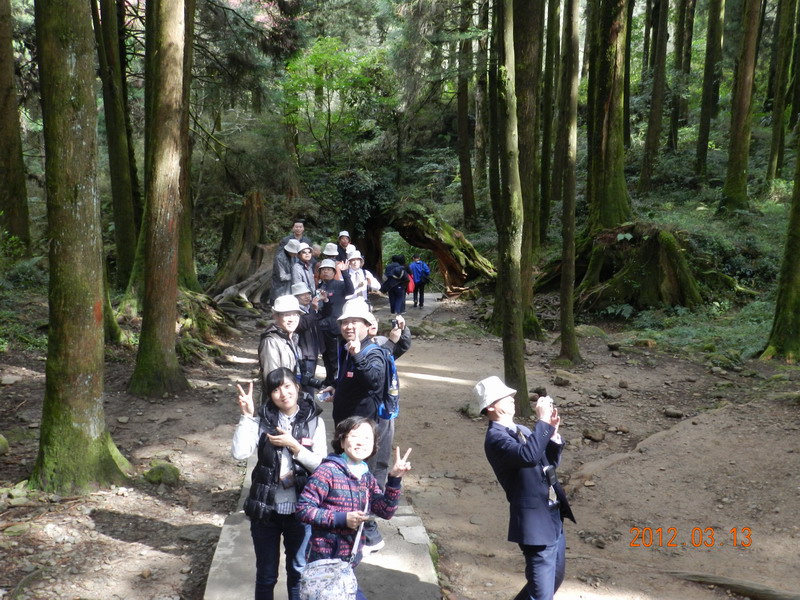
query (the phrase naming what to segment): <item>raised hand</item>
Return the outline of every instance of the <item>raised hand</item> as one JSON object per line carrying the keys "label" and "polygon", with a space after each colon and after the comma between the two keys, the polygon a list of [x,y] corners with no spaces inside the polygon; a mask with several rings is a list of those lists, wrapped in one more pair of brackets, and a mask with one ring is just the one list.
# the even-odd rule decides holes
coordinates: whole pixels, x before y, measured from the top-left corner
{"label": "raised hand", "polygon": [[401,477],[411,469],[411,463],[407,459],[413,449],[409,448],[401,459],[399,446],[395,448],[395,462],[388,474],[394,477]]}
{"label": "raised hand", "polygon": [[249,383],[249,388],[246,393],[238,383],[237,387],[239,394],[238,401],[241,412],[244,416],[253,417],[255,412],[252,394],[253,390],[253,384],[251,380]]}

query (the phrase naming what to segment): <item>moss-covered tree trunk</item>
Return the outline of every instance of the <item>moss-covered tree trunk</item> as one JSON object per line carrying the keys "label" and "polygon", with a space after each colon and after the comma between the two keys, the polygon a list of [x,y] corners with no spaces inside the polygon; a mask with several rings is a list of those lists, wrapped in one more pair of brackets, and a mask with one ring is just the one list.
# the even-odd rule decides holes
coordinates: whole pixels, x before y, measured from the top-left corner
{"label": "moss-covered tree trunk", "polygon": [[59,3],[36,1],[35,12],[44,132],[47,205],[50,241],[49,328],[45,394],[42,417],[39,452],[30,479],[30,485],[61,494],[80,492],[93,486],[123,481],[129,465],[116,448],[106,427],[103,406],[104,345],[103,340],[103,261],[99,197],[95,186],[96,136],[96,108],[94,94],[94,45],[89,4],[84,0],[65,0]]}
{"label": "moss-covered tree trunk", "polygon": [[554,135],[554,123],[558,101],[559,65],[561,61],[560,52],[560,30],[561,14],[560,10],[561,0],[549,0],[547,4],[547,24],[545,62],[543,78],[542,104],[542,126],[540,196],[539,234],[538,236],[541,247],[546,245],[552,204],[554,200],[550,195],[552,190],[551,176],[553,175],[553,165],[552,154]]}
{"label": "moss-covered tree trunk", "polygon": [[[516,120],[518,135],[518,169],[522,198],[521,295],[518,300],[518,308],[522,309],[523,332],[538,339],[543,339],[543,332],[536,316],[533,301],[534,260],[541,245],[541,161],[539,152],[541,116],[541,84],[545,10],[545,2],[534,3],[533,10],[527,0],[516,0],[514,25],[515,75],[514,87],[517,100]],[[504,193],[508,193],[508,181]]]}
{"label": "moss-covered tree trunk", "polygon": [[[632,142],[631,135],[631,113],[630,106],[631,86],[632,70],[631,66],[632,56],[632,27],[629,26],[626,30],[625,53],[625,69],[623,99],[623,135],[625,148],[630,148]],[[627,22],[632,24],[635,5],[635,0],[629,0],[627,6]]]}
{"label": "moss-covered tree trunk", "polygon": [[476,64],[475,99],[474,165],[473,187],[478,197],[484,200],[488,197],[486,191],[488,186],[487,177],[489,112],[487,99],[488,87],[488,60],[489,0],[479,0],[478,7],[478,28],[482,33],[477,42]]}
{"label": "moss-covered tree trunk", "polygon": [[395,228],[404,240],[413,246],[429,250],[436,256],[446,289],[450,293],[456,293],[462,290],[467,281],[481,277],[492,281],[497,275],[491,262],[480,254],[463,234],[442,220],[438,216],[418,205],[412,205],[402,207],[392,215],[387,225]]}
{"label": "moss-covered tree trunk", "polygon": [[561,340],[559,358],[576,364],[582,361],[575,330],[574,309],[575,264],[576,256],[575,215],[576,185],[577,119],[578,91],[579,86],[578,75],[579,29],[578,0],[565,0],[563,34],[564,52],[562,58],[562,70],[559,91],[558,131],[565,138],[563,154],[554,156],[555,162],[563,162],[562,235],[562,256],[560,298],[560,318]]}
{"label": "moss-covered tree trunk", "polygon": [[717,114],[719,87],[722,69],[722,40],[725,0],[709,0],[707,15],[706,51],[705,56],[702,90],[701,110],[698,126],[698,133],[695,162],[695,172],[698,176],[705,177],[712,118]]}
{"label": "moss-covered tree trunk", "polygon": [[17,238],[21,244],[24,254],[29,251],[31,242],[25,174],[25,169],[23,160],[17,95],[14,80],[14,56],[12,42],[13,29],[10,0],[0,0],[0,182],[0,225],[11,235]]}
{"label": "moss-covered tree trunk", "polygon": [[181,139],[181,173],[180,178],[181,212],[179,240],[179,251],[178,278],[180,288],[198,293],[202,291],[197,276],[194,248],[194,201],[191,185],[191,170],[192,140],[190,133],[190,97],[193,62],[193,43],[195,24],[195,14],[196,0],[185,0],[185,32],[183,73],[182,112],[180,133]]}
{"label": "moss-covered tree trunk", "polygon": [[466,36],[472,21],[473,4],[471,0],[461,0],[459,30],[463,38],[459,43],[458,56],[459,64],[457,82],[457,113],[459,172],[461,181],[461,195],[465,227],[468,231],[474,227],[477,215],[472,176],[471,153],[471,143],[469,121],[469,82],[473,74],[472,59],[472,40]]}
{"label": "moss-covered tree trunk", "polygon": [[[800,159],[795,164],[795,181],[789,218],[787,239],[779,278],[774,320],[766,348],[762,354],[762,360],[780,358],[791,364],[795,364],[800,356],[800,259],[800,190]],[[796,152],[800,152],[800,136],[795,144]]]}
{"label": "moss-covered tree trunk", "polygon": [[747,183],[750,141],[753,85],[757,42],[761,15],[760,11],[761,5],[759,0],[744,0],[744,9],[742,21],[743,34],[733,83],[730,136],[726,177],[718,210],[722,213],[738,210],[747,210],[749,206]]}
{"label": "moss-covered tree trunk", "polygon": [[134,215],[133,190],[129,165],[129,147],[125,121],[121,64],[120,58],[116,8],[114,0],[100,0],[99,11],[96,0],[91,0],[99,66],[99,72],[102,85],[107,145],[112,197],[112,207],[114,219],[114,236],[116,252],[116,283],[121,288],[127,285],[133,268],[138,231]]}
{"label": "moss-covered tree trunk", "polygon": [[772,100],[772,130],[770,150],[765,180],[770,183],[775,177],[780,175],[785,133],[785,119],[786,93],[791,55],[797,0],[779,0],[778,7],[778,13],[776,17],[777,36],[774,42],[776,49],[773,88],[774,96]]}
{"label": "moss-covered tree trunk", "polygon": [[651,97],[647,131],[638,186],[639,193],[649,192],[655,163],[658,156],[663,118],[663,110],[666,82],[667,30],[668,32],[669,0],[659,0],[658,17],[658,35],[655,46]]}
{"label": "moss-covered tree trunk", "polygon": [[679,128],[686,124],[688,107],[685,99],[688,89],[688,78],[690,73],[691,51],[695,5],[695,0],[679,0],[676,10],[675,38],[673,45],[673,73],[670,106],[670,122],[668,140],[668,147],[673,152],[678,149]]}
{"label": "moss-covered tree trunk", "polygon": [[586,229],[591,232],[616,226],[629,220],[632,214],[629,195],[626,185],[624,169],[623,102],[624,78],[624,54],[626,23],[625,0],[600,0],[592,11],[592,61],[589,75],[587,132],[588,140],[587,198],[589,205],[589,217]]}
{"label": "moss-covered tree trunk", "polygon": [[508,385],[521,392],[515,399],[517,414],[522,417],[529,416],[532,410],[527,395],[527,383],[524,359],[523,311],[519,310],[519,303],[522,296],[521,268],[523,212],[523,204],[519,162],[517,104],[515,87],[516,73],[514,34],[515,0],[504,0],[502,20],[497,23],[502,27],[504,61],[499,80],[500,106],[504,126],[502,151],[500,165],[503,184],[501,219],[497,224],[498,232],[499,277],[502,281],[501,292],[495,299],[495,304],[502,304],[501,319],[505,380]]}
{"label": "moss-covered tree trunk", "polygon": [[145,246],[145,270],[143,320],[136,365],[129,387],[131,393],[147,396],[161,395],[186,389],[189,385],[179,366],[175,349],[177,310],[179,236],[181,213],[180,179],[182,147],[181,138],[185,26],[185,5],[183,0],[158,0],[154,9],[156,18],[152,62],[152,79],[146,83],[152,87],[152,103],[149,141],[152,145],[150,171],[147,175],[147,200],[144,224]]}

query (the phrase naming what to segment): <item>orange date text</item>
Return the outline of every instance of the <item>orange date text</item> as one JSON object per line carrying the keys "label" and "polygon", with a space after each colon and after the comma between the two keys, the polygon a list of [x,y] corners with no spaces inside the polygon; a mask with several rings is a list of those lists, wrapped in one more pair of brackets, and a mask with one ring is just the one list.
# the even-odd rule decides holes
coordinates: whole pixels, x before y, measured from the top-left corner
{"label": "orange date text", "polygon": [[695,527],[690,530],[682,531],[675,527],[656,527],[631,527],[630,532],[632,537],[629,543],[630,547],[642,548],[659,547],[676,548],[680,547],[709,548],[727,546],[746,548],[750,547],[752,543],[752,530],[748,527],[734,527],[726,530],[712,527]]}

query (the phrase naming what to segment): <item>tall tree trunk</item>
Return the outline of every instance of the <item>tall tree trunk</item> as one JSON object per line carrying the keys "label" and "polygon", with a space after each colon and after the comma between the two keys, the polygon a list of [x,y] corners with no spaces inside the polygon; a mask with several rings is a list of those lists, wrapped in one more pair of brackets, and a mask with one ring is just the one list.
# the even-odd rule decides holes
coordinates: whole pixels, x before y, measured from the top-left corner
{"label": "tall tree trunk", "polygon": [[625,0],[599,0],[594,11],[596,16],[592,26],[593,31],[592,64],[589,76],[587,134],[588,139],[587,198],[589,205],[589,215],[587,230],[590,234],[600,229],[610,228],[630,220],[632,212],[624,171],[623,108],[624,72],[624,50],[626,23]]}
{"label": "tall tree trunk", "polygon": [[591,24],[594,22],[595,2],[591,0],[587,0],[585,4],[584,15],[586,24],[585,29],[582,59],[581,72],[580,76],[581,80],[585,80],[589,76],[591,61],[590,57],[592,41]]}
{"label": "tall tree trunk", "polygon": [[679,103],[684,87],[682,75],[683,47],[685,36],[687,0],[678,0],[675,10],[675,20],[673,46],[673,71],[671,83],[670,112],[670,119],[668,133],[668,149],[674,153],[678,146],[679,112]]}
{"label": "tall tree trunk", "polygon": [[795,15],[795,28],[792,57],[792,65],[791,69],[792,73],[790,86],[791,98],[791,108],[789,118],[789,129],[794,129],[800,114],[800,15]]}
{"label": "tall tree trunk", "polygon": [[475,225],[477,215],[472,177],[471,152],[471,144],[469,128],[469,81],[473,73],[472,58],[472,40],[465,37],[471,25],[473,5],[471,0],[461,0],[459,30],[463,37],[459,43],[458,52],[457,105],[458,150],[461,186],[461,194],[465,228],[470,231]]}
{"label": "tall tree trunk", "polygon": [[[563,162],[562,235],[562,251],[560,301],[560,338],[561,344],[559,358],[570,361],[574,364],[582,362],[575,329],[574,311],[575,261],[576,256],[575,231],[576,169],[577,134],[578,76],[579,29],[578,8],[578,0],[565,0],[563,34],[563,47],[559,101],[558,135],[563,136],[566,153],[555,155],[555,163]],[[632,6],[634,0],[628,0]]]}
{"label": "tall tree trunk", "polygon": [[666,80],[667,31],[668,27],[669,0],[658,0],[658,35],[654,55],[653,78],[648,127],[645,141],[641,172],[638,183],[639,194],[649,192],[655,162],[658,156],[663,117],[663,110]]}
{"label": "tall tree trunk", "polygon": [[549,195],[551,190],[551,174],[553,139],[553,123],[557,98],[557,86],[559,73],[560,55],[560,0],[548,0],[547,32],[547,43],[545,61],[543,95],[541,104],[542,108],[541,195],[539,223],[540,227],[539,238],[541,245],[546,245],[550,216],[550,211],[552,200]]}
{"label": "tall tree trunk", "polygon": [[[513,33],[516,77],[514,81],[516,113],[515,130],[517,134],[515,152],[518,162],[517,172],[520,178],[520,191],[522,195],[521,272],[522,292],[517,301],[524,312],[522,329],[538,338],[542,338],[542,332],[535,315],[533,304],[533,272],[535,255],[540,246],[540,216],[541,212],[539,138],[541,74],[544,20],[544,2],[536,3],[532,11],[527,0],[516,0],[516,17],[513,21],[515,29]],[[505,194],[512,183],[504,178]]]}
{"label": "tall tree trunk", "polygon": [[[685,28],[684,29],[683,51],[682,66],[682,82],[684,90],[688,90],[688,84],[691,71],[691,64],[693,44],[693,34],[696,6],[696,0],[687,0]],[[679,115],[678,120],[679,126],[684,126],[688,124],[689,116],[689,102],[688,93],[682,93],[679,100]]]}
{"label": "tall tree trunk", "polygon": [[17,95],[14,80],[14,55],[11,36],[13,31],[10,0],[0,0],[0,181],[0,226],[20,241],[22,253],[29,254],[31,241],[24,165],[23,158]]}
{"label": "tall tree trunk", "polygon": [[777,36],[774,42],[777,48],[776,58],[774,62],[774,94],[772,102],[772,131],[769,160],[767,165],[766,182],[771,182],[775,177],[780,175],[781,166],[780,159],[783,153],[785,125],[786,90],[791,56],[795,14],[797,4],[796,0],[779,0],[776,19],[777,25]]}
{"label": "tall tree trunk", "polygon": [[483,32],[477,43],[475,97],[474,170],[473,185],[478,194],[482,194],[482,198],[486,198],[487,179],[488,137],[489,139],[488,127],[489,115],[487,94],[488,90],[489,6],[489,0],[479,0],[478,13],[478,29]]}
{"label": "tall tree trunk", "polygon": [[191,161],[193,142],[190,132],[190,100],[193,60],[193,43],[195,24],[195,14],[196,0],[185,0],[185,33],[183,69],[182,109],[180,133],[181,143],[181,163],[180,180],[181,212],[179,236],[178,271],[179,288],[197,292],[203,291],[198,281],[194,254],[194,231],[193,224],[194,205],[191,184]]}
{"label": "tall tree trunk", "polygon": [[502,312],[502,333],[505,380],[509,386],[521,391],[515,401],[518,416],[525,417],[532,413],[527,395],[527,384],[524,359],[523,314],[518,308],[522,293],[521,270],[523,210],[522,189],[519,164],[517,103],[515,87],[516,77],[514,9],[515,0],[503,0],[502,31],[504,54],[504,61],[499,80],[500,101],[504,127],[501,165],[503,185],[502,204],[502,221],[498,223],[499,266],[498,275],[503,281],[502,293],[496,300],[504,305]]}
{"label": "tall tree trunk", "polygon": [[126,130],[122,86],[123,74],[121,70],[116,7],[114,0],[100,0],[99,12],[96,0],[91,1],[99,64],[99,70],[103,93],[103,103],[105,119],[114,222],[114,235],[116,251],[116,282],[119,287],[127,286],[133,267],[138,233],[134,215],[132,183],[130,179],[128,138]]}
{"label": "tall tree trunk", "polygon": [[744,29],[739,60],[736,68],[732,96],[731,132],[736,132],[731,138],[729,146],[727,174],[719,206],[719,212],[727,212],[737,210],[746,210],[749,206],[747,187],[747,180],[750,140],[753,85],[755,69],[755,58],[760,16],[760,0],[745,0],[742,25]]}
{"label": "tall tree trunk", "polygon": [[640,78],[640,84],[642,87],[649,77],[650,54],[652,42],[652,37],[653,5],[656,0],[645,0],[645,11],[643,23],[643,39]]}
{"label": "tall tree trunk", "polygon": [[698,128],[698,135],[695,164],[695,172],[698,176],[705,177],[708,149],[712,119],[716,115],[719,89],[722,71],[722,40],[725,5],[725,0],[709,0],[707,15],[708,22],[707,26],[706,47],[702,92],[701,110]]}
{"label": "tall tree trunk", "polygon": [[[800,357],[800,262],[798,258],[800,254],[800,159],[795,162],[794,186],[784,255],[778,282],[778,291],[772,328],[766,348],[762,354],[761,359],[783,358],[787,363],[794,364]],[[800,157],[800,136],[796,136],[795,152]]]}
{"label": "tall tree trunk", "polygon": [[133,127],[131,121],[131,113],[128,92],[127,76],[128,70],[128,59],[126,38],[128,34],[126,27],[126,0],[117,0],[117,18],[119,47],[118,54],[120,60],[121,86],[124,111],[127,142],[129,150],[129,166],[135,224],[137,232],[141,232],[144,208],[144,202],[140,185],[135,151]]}
{"label": "tall tree trunk", "polygon": [[[623,98],[623,132],[625,148],[630,148],[632,141],[630,104],[632,71],[631,67],[632,49],[632,28],[630,25],[626,30],[625,57],[625,74]],[[632,25],[635,5],[635,0],[628,0],[627,7],[627,22]]]}
{"label": "tall tree trunk", "polygon": [[180,179],[182,146],[181,139],[185,26],[185,4],[183,0],[156,0],[153,48],[151,79],[147,83],[153,86],[150,129],[150,171],[147,175],[147,198],[144,227],[145,243],[145,283],[142,327],[135,369],[129,387],[131,393],[147,396],[158,396],[187,389],[188,385],[178,363],[175,347],[175,335],[177,311],[179,234],[181,213]]}
{"label": "tall tree trunk", "polygon": [[31,486],[62,494],[81,492],[92,486],[123,481],[130,466],[116,448],[106,427],[103,406],[104,345],[103,340],[103,260],[99,197],[96,188],[96,107],[93,89],[95,75],[90,6],[85,0],[64,0],[58,3],[36,0],[35,13],[44,132],[47,205],[50,241],[49,326],[45,395],[42,416],[39,451],[30,479]]}

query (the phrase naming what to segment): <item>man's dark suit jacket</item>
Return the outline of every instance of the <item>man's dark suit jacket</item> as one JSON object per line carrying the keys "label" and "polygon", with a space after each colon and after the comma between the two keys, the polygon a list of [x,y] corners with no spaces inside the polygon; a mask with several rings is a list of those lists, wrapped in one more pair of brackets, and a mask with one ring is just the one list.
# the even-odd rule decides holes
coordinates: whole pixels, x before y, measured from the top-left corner
{"label": "man's dark suit jacket", "polygon": [[[517,426],[526,439],[523,443],[516,431],[492,421],[486,433],[485,444],[486,456],[507,496],[510,506],[508,541],[526,545],[548,545],[554,542],[561,531],[548,504],[549,488],[543,467],[547,465],[557,466],[563,446],[550,440],[555,428],[542,421],[538,421],[533,432],[521,425]],[[558,482],[554,488],[559,501],[561,517],[575,520],[563,490]]]}

